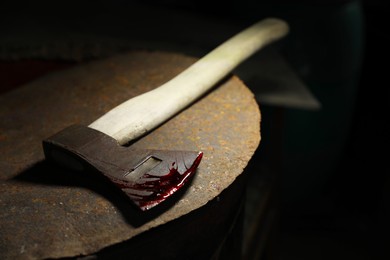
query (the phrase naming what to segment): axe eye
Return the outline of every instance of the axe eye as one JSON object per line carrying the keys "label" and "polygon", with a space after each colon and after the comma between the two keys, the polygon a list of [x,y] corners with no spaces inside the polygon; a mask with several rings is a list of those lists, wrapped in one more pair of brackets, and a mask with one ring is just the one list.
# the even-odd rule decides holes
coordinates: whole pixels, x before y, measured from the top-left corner
{"label": "axe eye", "polygon": [[135,181],[139,179],[143,176],[148,173],[154,168],[162,162],[162,160],[157,158],[153,156],[149,156],[146,158],[140,163],[135,167],[128,172],[124,177],[126,179],[131,181]]}

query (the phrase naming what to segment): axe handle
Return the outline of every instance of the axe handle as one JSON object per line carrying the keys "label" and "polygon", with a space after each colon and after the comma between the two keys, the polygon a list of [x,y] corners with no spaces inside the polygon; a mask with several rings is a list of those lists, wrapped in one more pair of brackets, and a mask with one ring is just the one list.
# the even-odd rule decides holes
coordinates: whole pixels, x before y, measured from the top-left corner
{"label": "axe handle", "polygon": [[125,144],[143,135],[158,126],[189,105],[201,96],[227,75],[235,68],[253,54],[266,45],[286,35],[289,29],[287,23],[282,20],[273,18],[267,18],[253,25],[234,36],[216,48],[178,75],[166,83],[155,89],[133,98],[125,102],[114,108],[88,126],[111,136],[121,144]]}

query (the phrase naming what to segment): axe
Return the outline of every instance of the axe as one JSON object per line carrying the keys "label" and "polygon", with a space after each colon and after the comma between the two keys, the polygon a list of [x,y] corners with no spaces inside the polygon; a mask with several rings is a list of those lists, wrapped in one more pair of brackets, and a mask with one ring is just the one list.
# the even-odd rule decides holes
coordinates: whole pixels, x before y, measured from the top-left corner
{"label": "axe", "polygon": [[289,29],[287,23],[282,20],[273,18],[268,18],[254,24],[226,41],[169,81],[157,88],[128,100],[109,111],[88,126],[74,125],[68,127],[43,141],[43,148],[46,159],[68,168],[79,171],[94,170],[104,175],[124,192],[137,207],[144,211],[148,210],[161,203],[185,185],[194,174],[203,157],[203,151],[178,151],[133,149],[129,143],[143,136],[193,103],[230,73],[241,63],[263,47],[279,39],[287,34]]}

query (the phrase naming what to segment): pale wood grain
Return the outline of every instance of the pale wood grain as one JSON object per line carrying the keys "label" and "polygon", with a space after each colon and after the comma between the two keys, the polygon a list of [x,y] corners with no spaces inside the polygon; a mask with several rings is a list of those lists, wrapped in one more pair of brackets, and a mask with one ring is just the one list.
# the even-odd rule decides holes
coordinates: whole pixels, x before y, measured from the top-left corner
{"label": "pale wood grain", "polygon": [[115,138],[119,143],[124,144],[139,137],[153,129],[170,118],[193,102],[214,86],[219,81],[229,74],[237,66],[263,47],[281,38],[287,34],[289,29],[287,23],[279,19],[271,18],[267,18],[251,26],[228,40],[215,49],[168,82],[150,91],[129,100],[114,108],[88,126]]}

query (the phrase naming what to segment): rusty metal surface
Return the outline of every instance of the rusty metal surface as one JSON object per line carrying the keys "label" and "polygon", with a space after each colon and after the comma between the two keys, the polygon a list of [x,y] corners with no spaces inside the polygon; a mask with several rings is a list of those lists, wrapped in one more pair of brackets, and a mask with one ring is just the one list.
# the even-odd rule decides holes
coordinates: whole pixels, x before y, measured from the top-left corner
{"label": "rusty metal surface", "polygon": [[203,206],[222,192],[241,174],[260,142],[260,113],[252,92],[236,77],[231,77],[190,107],[148,135],[133,144],[137,148],[184,150],[200,150],[204,152],[204,157],[193,180],[185,191],[170,204],[150,214],[141,214],[129,205],[128,201],[110,185],[97,177],[64,170],[44,162],[41,140],[72,124],[88,125],[105,112],[127,99],[160,85],[193,63],[196,59],[176,54],[159,52],[132,52],[122,55],[76,67],[66,71],[51,74],[0,97],[0,181],[0,259],[51,258],[93,254],[105,247],[124,241],[153,228],[173,220]]}

